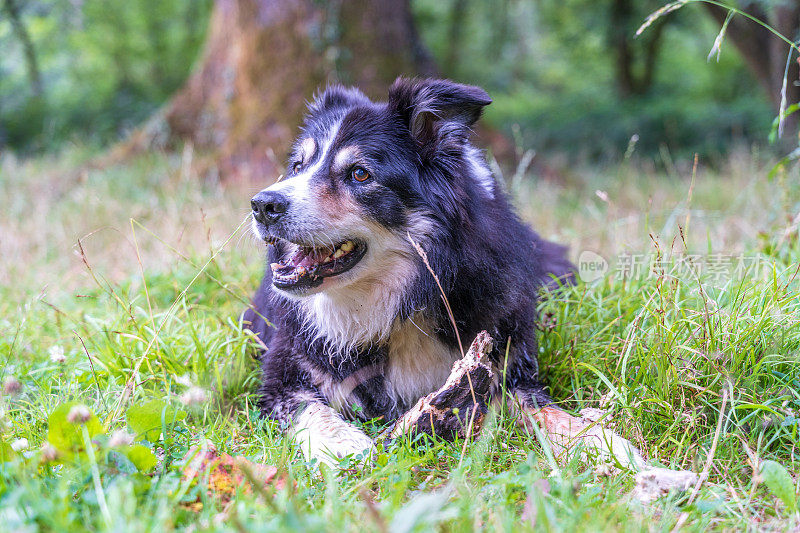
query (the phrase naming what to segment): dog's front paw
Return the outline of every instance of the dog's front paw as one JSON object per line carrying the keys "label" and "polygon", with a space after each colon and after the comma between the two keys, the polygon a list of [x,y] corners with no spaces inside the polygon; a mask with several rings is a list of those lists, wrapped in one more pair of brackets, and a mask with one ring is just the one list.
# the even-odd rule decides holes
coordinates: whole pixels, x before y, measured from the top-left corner
{"label": "dog's front paw", "polygon": [[354,458],[356,463],[360,465],[367,464],[373,455],[375,448],[372,440],[356,428],[352,428],[352,431],[338,433],[334,435],[319,435],[314,443],[313,439],[302,447],[306,460],[311,461],[315,459],[322,464],[326,464],[332,468],[339,468],[341,464],[340,460],[349,456]]}
{"label": "dog's front paw", "polygon": [[311,461],[315,459],[321,463],[337,469],[340,465],[340,460],[348,456],[353,456],[357,458],[359,463],[363,464],[370,460],[375,448],[373,440],[357,427],[345,421],[329,406],[315,403],[310,405],[297,417],[294,432],[294,438],[300,446],[306,460]]}

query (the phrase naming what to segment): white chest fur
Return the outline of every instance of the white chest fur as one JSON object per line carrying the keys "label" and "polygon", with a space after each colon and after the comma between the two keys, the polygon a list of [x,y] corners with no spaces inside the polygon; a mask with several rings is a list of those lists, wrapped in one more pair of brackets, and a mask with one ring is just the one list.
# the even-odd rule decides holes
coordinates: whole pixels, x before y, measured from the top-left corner
{"label": "white chest fur", "polygon": [[408,406],[412,405],[421,397],[441,387],[449,376],[453,362],[460,357],[457,351],[451,349],[437,339],[430,324],[418,319],[413,321],[407,320],[397,325],[390,335],[388,342],[388,358],[385,377],[389,394]]}
{"label": "white chest fur", "polygon": [[[408,253],[400,253],[402,241],[397,241],[393,253],[369,250],[363,262],[369,263],[360,273],[357,281],[345,286],[331,289],[302,300],[300,304],[303,310],[307,327],[318,337],[324,340],[332,354],[346,353],[353,349],[385,341],[392,332],[399,303],[415,272],[415,264]],[[393,236],[387,240],[400,238]],[[374,259],[377,254],[380,258]]]}

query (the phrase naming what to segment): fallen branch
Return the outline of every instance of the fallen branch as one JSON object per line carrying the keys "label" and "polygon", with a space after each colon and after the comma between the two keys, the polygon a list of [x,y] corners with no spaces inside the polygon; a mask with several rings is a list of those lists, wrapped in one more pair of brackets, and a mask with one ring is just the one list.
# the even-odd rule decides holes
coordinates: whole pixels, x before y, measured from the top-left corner
{"label": "fallen branch", "polygon": [[412,435],[422,433],[433,435],[449,440],[476,434],[487,412],[490,399],[490,389],[494,375],[486,356],[492,350],[493,340],[485,330],[478,334],[464,357],[454,363],[449,377],[441,388],[422,398],[388,430],[383,434],[385,438],[395,439],[403,435]]}

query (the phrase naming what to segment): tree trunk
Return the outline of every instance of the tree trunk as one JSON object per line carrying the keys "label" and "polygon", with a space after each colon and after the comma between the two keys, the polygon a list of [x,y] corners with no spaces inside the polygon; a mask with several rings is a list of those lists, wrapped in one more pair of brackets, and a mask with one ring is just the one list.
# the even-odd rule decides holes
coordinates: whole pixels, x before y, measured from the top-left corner
{"label": "tree trunk", "polygon": [[421,45],[412,20],[408,0],[342,0],[327,2],[308,0],[216,0],[211,19],[203,60],[182,89],[174,96],[164,115],[169,137],[189,142],[219,170],[222,179],[234,178],[267,180],[277,177],[283,167],[284,157],[305,109],[306,102],[318,87],[335,82],[357,85],[371,97],[383,97],[391,81],[398,75],[435,75],[434,64]]}
{"label": "tree trunk", "polygon": [[[787,105],[800,102],[800,86],[797,85],[800,75],[797,61],[790,61],[787,69],[787,59],[789,52],[789,45],[775,35],[756,23],[736,14],[730,21],[725,35],[731,41],[758,82],[766,92],[772,102],[777,113],[781,105],[784,74],[787,74],[786,87],[786,95]],[[752,3],[747,6],[746,12],[758,19],[768,23],[776,30],[790,40],[797,41],[800,27],[800,0],[792,0],[778,3],[770,9],[762,8],[761,4]],[[727,16],[728,10],[714,5],[704,4],[709,12],[716,21],[722,24]],[[798,117],[796,113],[786,119],[785,130],[793,135],[798,133]]]}
{"label": "tree trunk", "polygon": [[457,78],[461,57],[463,31],[467,9],[467,0],[455,0],[450,10],[448,36],[448,45],[447,52],[443,67],[446,73]]}
{"label": "tree trunk", "polygon": [[634,31],[641,22],[634,8],[634,3],[630,0],[613,0],[609,11],[610,21],[608,32],[608,40],[615,54],[615,74],[618,94],[622,98],[645,95],[651,88],[653,84],[658,55],[667,19],[662,18],[657,19],[645,34],[635,38]]}
{"label": "tree trunk", "polygon": [[35,98],[41,98],[43,95],[43,89],[39,66],[33,42],[22,20],[22,18],[17,0],[4,0],[3,7],[11,23],[12,30],[22,46],[31,87],[32,92]]}

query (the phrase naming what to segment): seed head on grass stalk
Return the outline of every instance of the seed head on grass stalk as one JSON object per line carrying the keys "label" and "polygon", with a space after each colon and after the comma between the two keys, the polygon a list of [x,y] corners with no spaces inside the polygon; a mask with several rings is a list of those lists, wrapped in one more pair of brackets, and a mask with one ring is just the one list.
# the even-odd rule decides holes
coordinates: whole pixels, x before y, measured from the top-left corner
{"label": "seed head on grass stalk", "polygon": [[635,33],[636,38],[639,36],[658,19],[682,7],[691,0],[679,0],[667,4],[663,6],[649,15]]}
{"label": "seed head on grass stalk", "polygon": [[734,15],[734,11],[729,11],[713,44],[712,48],[707,57],[707,62],[711,61],[712,57],[716,56],[716,61],[719,62],[721,51],[722,44],[730,21]]}
{"label": "seed head on grass stalk", "polygon": [[713,0],[679,0],[665,5],[649,15],[635,33],[635,37],[639,36],[658,19],[690,3],[705,3],[727,10],[727,16],[717,36],[707,59],[710,60],[715,53],[718,61],[723,40],[729,23],[734,15],[739,15],[759,25],[790,46],[789,48],[780,96],[780,105],[778,117],[778,137],[782,136],[785,118],[787,114],[787,104],[786,91],[788,80],[788,73],[794,51],[800,53],[799,43],[792,40],[762,20],[735,7]]}

